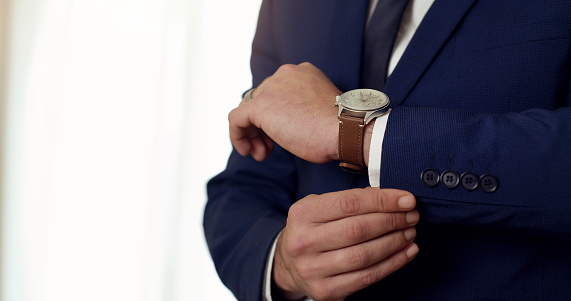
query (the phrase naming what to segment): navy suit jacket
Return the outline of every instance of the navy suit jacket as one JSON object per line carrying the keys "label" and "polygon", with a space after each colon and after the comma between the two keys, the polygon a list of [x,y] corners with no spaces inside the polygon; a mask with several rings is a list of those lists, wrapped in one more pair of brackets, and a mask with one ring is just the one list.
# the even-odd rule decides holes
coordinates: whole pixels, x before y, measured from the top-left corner
{"label": "navy suit jacket", "polygon": [[[416,240],[421,252],[410,264],[379,282],[349,297],[358,300],[571,300],[571,107],[570,77],[571,69],[571,0],[435,0],[386,85],[393,109],[388,121],[382,153],[381,188],[397,188],[412,192],[417,198],[421,219]],[[350,174],[339,169],[338,162],[311,164],[294,156],[278,146],[270,157],[260,163],[232,152],[226,170],[209,182],[204,224],[207,241],[220,278],[240,300],[260,300],[262,277],[268,251],[276,235],[284,226],[290,204],[308,195],[368,186],[367,176]],[[317,66],[343,91],[358,88],[363,34],[369,0],[265,0],[262,5],[251,60],[254,87],[283,64],[309,62]],[[442,185],[427,187],[421,179],[421,173],[428,168],[441,172],[451,170],[459,174],[494,175],[500,186],[492,194],[479,189],[469,191],[460,186],[450,190]]]}

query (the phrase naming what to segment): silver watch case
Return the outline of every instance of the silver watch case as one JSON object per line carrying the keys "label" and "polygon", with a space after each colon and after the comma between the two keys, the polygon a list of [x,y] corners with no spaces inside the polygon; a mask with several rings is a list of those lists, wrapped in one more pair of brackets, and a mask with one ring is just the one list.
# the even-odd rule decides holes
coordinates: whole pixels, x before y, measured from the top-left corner
{"label": "silver watch case", "polygon": [[342,95],[336,96],[335,106],[339,108],[338,119],[343,112],[350,116],[364,119],[364,124],[368,124],[372,120],[387,113],[389,109],[390,102],[387,95],[379,91],[371,89],[356,89],[343,93]]}

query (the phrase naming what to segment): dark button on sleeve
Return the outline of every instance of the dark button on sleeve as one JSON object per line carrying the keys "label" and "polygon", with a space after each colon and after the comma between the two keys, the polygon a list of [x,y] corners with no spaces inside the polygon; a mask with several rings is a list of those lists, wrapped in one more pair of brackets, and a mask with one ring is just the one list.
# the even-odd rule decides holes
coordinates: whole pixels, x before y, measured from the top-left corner
{"label": "dark button on sleeve", "polygon": [[460,178],[458,174],[456,172],[448,170],[448,171],[443,172],[441,182],[442,180],[443,185],[448,188],[451,189],[455,188],[459,184],[459,180]]}
{"label": "dark button on sleeve", "polygon": [[461,180],[460,181],[462,186],[467,190],[472,191],[478,188],[479,184],[479,180],[478,176],[472,173],[466,172],[461,176]]}
{"label": "dark button on sleeve", "polygon": [[482,190],[489,193],[496,191],[499,185],[499,182],[497,178],[491,175],[483,175],[480,179],[480,185]]}
{"label": "dark button on sleeve", "polygon": [[439,173],[436,170],[432,169],[427,169],[423,171],[421,175],[421,179],[425,185],[431,187],[435,186],[439,183],[440,177]]}

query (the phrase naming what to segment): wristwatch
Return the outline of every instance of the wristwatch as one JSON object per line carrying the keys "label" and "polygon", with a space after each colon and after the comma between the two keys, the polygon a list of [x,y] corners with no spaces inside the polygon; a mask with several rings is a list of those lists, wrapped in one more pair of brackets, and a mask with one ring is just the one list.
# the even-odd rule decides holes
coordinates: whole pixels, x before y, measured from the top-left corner
{"label": "wristwatch", "polygon": [[344,93],[336,97],[335,105],[339,108],[338,114],[339,122],[339,146],[340,167],[345,170],[356,173],[365,173],[367,169],[363,156],[363,138],[365,126],[372,120],[387,113],[390,101],[387,95],[379,91],[370,89],[356,89]]}

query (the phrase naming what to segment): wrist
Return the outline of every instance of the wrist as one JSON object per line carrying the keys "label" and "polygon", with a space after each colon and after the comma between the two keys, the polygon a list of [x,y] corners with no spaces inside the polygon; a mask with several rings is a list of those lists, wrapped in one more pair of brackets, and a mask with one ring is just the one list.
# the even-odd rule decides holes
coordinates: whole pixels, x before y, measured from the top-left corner
{"label": "wrist", "polygon": [[373,131],[376,119],[377,118],[375,118],[365,126],[365,128],[363,138],[363,158],[366,166],[369,166],[369,155],[372,136]]}
{"label": "wrist", "polygon": [[390,102],[387,95],[379,91],[368,89],[356,89],[344,93],[336,98],[336,105],[339,109],[338,113],[339,119],[339,147],[340,166],[343,170],[355,173],[367,173],[370,143],[374,126],[371,122],[377,117],[386,113]]}
{"label": "wrist", "polygon": [[276,301],[289,300],[301,300],[305,299],[305,295],[302,293],[296,291],[295,281],[293,279],[291,275],[288,271],[282,252],[280,250],[282,235],[278,238],[277,245],[273,265],[272,273],[271,290],[272,300]]}
{"label": "wrist", "polygon": [[337,115],[335,115],[335,118],[334,123],[331,124],[330,127],[332,133],[331,136],[332,137],[331,142],[329,145],[330,147],[329,152],[331,160],[334,161],[340,160],[339,147],[339,121]]}
{"label": "wrist", "polygon": [[[331,160],[336,161],[340,160],[339,147],[339,123],[338,110],[336,106],[332,106],[332,118],[329,125],[328,124],[328,129],[330,129],[329,137],[331,137],[330,140],[328,152]],[[343,93],[338,89],[334,96],[329,99],[335,99],[335,97]]]}
{"label": "wrist", "polygon": [[306,299],[305,295],[297,293],[288,292],[279,287],[275,282],[276,281],[272,281],[271,285],[272,297],[272,301],[291,301],[304,300]]}

